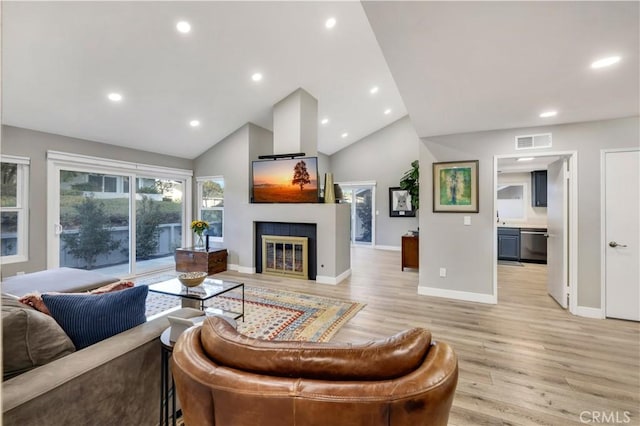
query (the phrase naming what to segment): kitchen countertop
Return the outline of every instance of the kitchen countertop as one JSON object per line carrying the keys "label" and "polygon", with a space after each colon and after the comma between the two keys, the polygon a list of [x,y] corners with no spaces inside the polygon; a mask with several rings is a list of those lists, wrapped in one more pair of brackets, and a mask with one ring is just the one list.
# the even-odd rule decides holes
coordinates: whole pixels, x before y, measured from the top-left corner
{"label": "kitchen countertop", "polygon": [[547,229],[547,226],[543,224],[532,224],[524,223],[520,224],[498,223],[498,227],[511,228],[519,228],[540,229]]}

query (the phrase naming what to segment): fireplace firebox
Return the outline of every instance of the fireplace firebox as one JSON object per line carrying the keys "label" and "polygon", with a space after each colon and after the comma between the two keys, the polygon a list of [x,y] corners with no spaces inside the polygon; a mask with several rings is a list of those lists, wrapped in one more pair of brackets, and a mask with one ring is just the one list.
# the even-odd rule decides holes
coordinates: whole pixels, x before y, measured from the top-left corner
{"label": "fireplace firebox", "polygon": [[262,235],[262,272],[267,274],[282,275],[305,279],[308,277],[308,239],[305,237],[297,237],[266,235]]}

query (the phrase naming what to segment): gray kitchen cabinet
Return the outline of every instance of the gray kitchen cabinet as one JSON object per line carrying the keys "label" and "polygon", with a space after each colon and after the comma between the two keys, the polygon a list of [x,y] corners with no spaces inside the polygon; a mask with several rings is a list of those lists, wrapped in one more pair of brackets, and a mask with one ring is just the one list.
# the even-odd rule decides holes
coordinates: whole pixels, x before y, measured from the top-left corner
{"label": "gray kitchen cabinet", "polygon": [[547,207],[547,170],[539,170],[531,172],[531,199],[532,207]]}
{"label": "gray kitchen cabinet", "polygon": [[498,260],[505,260],[520,261],[520,228],[510,228],[498,227]]}

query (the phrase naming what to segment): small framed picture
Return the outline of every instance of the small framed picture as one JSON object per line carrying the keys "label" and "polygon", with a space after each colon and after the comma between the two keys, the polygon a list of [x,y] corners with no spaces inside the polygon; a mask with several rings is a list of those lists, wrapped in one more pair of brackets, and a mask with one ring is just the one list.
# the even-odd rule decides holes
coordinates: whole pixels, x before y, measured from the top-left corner
{"label": "small framed picture", "polygon": [[408,191],[403,189],[399,187],[391,187],[389,190],[389,201],[390,217],[415,217],[416,212],[412,209],[411,196]]}
{"label": "small framed picture", "polygon": [[471,161],[462,161],[433,163],[433,212],[450,212],[454,213],[469,212],[475,213],[479,212],[478,197],[478,160]]}

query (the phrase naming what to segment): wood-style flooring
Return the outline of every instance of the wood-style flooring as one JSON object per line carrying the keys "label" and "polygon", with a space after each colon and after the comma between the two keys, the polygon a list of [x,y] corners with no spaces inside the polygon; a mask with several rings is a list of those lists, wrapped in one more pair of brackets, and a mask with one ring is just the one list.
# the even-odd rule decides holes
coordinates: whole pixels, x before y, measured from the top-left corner
{"label": "wood-style flooring", "polygon": [[[424,327],[431,330],[434,338],[452,345],[459,359],[460,374],[449,425],[554,425],[615,424],[616,419],[621,424],[640,425],[640,324],[628,321],[591,319],[574,316],[561,308],[546,293],[546,265],[498,266],[499,281],[498,305],[490,305],[417,295],[418,275],[416,271],[401,271],[400,252],[355,247],[352,251],[352,276],[336,286],[317,284],[313,281],[281,278],[262,274],[248,275],[229,271],[218,275],[242,280],[249,285],[278,288],[367,303],[366,307],[338,332],[333,340],[357,342],[390,335],[409,327]],[[606,423],[592,421],[603,418],[614,422]]]}

